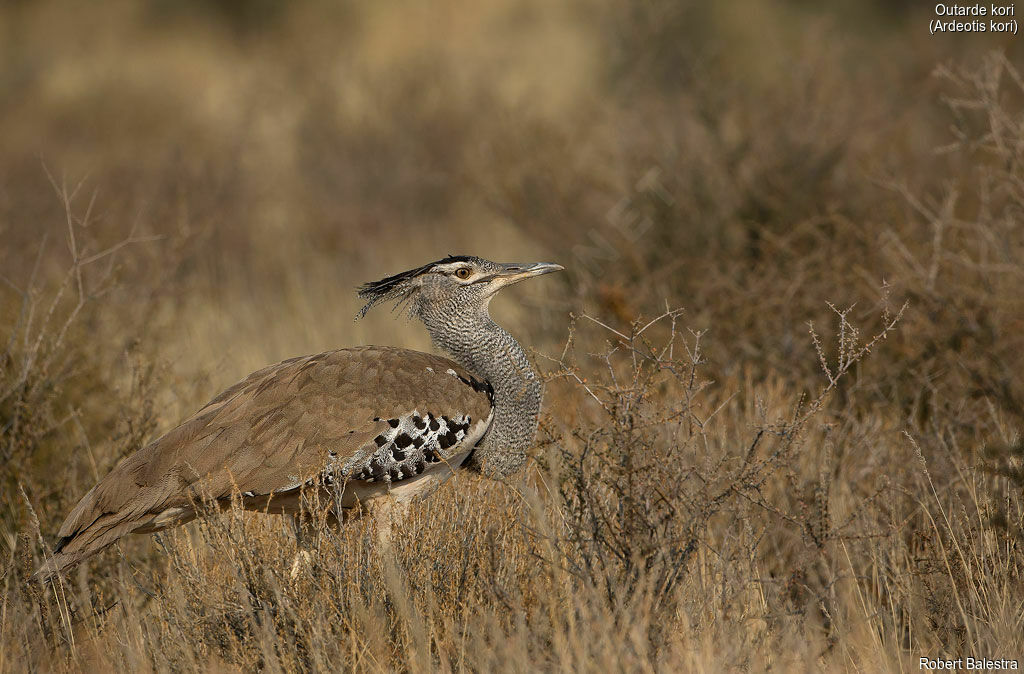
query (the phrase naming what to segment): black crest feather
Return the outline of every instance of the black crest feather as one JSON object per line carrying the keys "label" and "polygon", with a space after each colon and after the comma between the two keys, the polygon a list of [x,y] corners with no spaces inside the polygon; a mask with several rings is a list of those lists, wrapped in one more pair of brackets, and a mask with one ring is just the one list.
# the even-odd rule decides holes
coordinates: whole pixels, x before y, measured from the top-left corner
{"label": "black crest feather", "polygon": [[368,300],[367,304],[357,313],[357,319],[365,316],[368,311],[379,303],[395,299],[400,305],[403,300],[407,300],[414,288],[409,282],[421,275],[430,271],[434,266],[458,262],[468,262],[473,260],[472,256],[458,255],[449,255],[443,259],[375,281],[364,283],[358,287],[358,297]]}

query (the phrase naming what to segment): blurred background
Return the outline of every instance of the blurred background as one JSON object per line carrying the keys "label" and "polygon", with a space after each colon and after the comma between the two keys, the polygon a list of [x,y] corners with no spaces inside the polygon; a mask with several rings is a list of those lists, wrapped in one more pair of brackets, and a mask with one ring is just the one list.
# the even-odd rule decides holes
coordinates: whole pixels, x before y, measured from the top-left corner
{"label": "blurred background", "polygon": [[992,50],[1018,61],[1023,49],[1011,34],[928,35],[933,8],[905,2],[729,2],[546,2],[527,0],[419,3],[116,0],[99,6],[68,2],[8,2],[0,13],[0,266],[7,281],[0,302],[5,324],[14,319],[33,273],[61,272],[69,262],[64,206],[52,183],[75,190],[71,216],[89,221],[78,236],[88,255],[132,237],[145,240],[116,255],[117,292],[97,321],[123,337],[147,342],[174,333],[159,349],[185,381],[215,366],[225,382],[269,360],[364,340],[424,346],[425,334],[380,316],[354,324],[354,285],[455,252],[500,259],[553,259],[569,268],[566,280],[523,288],[496,306],[504,318],[557,337],[569,310],[590,307],[625,323],[668,302],[686,307],[695,326],[710,327],[729,345],[728,359],[787,360],[806,319],[828,312],[824,302],[869,304],[910,270],[898,247],[929,244],[933,226],[899,191],[938,200],[951,180],[971,180],[977,156],[940,151],[981,127],[950,131],[965,110],[951,114],[946,101],[973,93],[934,72],[939,65],[978,66]]}
{"label": "blurred background", "polygon": [[[620,329],[671,306],[685,309],[680,322],[704,337],[708,381],[782,381],[794,396],[819,390],[823,372],[807,324],[833,339],[833,302],[872,335],[907,301],[899,330],[839,388],[840,408],[873,429],[850,441],[858,457],[909,429],[935,435],[920,451],[940,465],[975,465],[992,446],[1019,452],[1024,360],[1024,79],[1024,41],[1011,34],[928,34],[932,3],[874,1],[737,0],[733,2],[542,0],[328,2],[324,0],[115,0],[99,3],[11,0],[0,5],[0,334],[6,346],[0,366],[0,484],[8,553],[27,524],[26,499],[35,505],[44,537],[53,534],[67,508],[116,461],[249,372],[283,358],[365,342],[430,349],[424,329],[382,309],[355,323],[357,285],[452,254],[563,264],[568,272],[515,288],[494,303],[495,316],[527,345],[556,356],[566,338],[570,312],[587,312]],[[911,469],[898,451],[855,473],[856,478]],[[578,409],[553,393],[555,422],[574,423]]]}

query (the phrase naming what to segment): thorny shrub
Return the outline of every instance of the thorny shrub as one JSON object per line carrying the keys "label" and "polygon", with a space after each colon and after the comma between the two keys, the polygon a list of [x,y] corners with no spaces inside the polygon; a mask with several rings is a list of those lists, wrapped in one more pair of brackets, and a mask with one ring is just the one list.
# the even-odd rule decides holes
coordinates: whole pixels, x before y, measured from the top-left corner
{"label": "thorny shrub", "polygon": [[599,327],[611,344],[595,357],[600,367],[585,377],[574,342],[579,324],[574,320],[564,350],[550,376],[568,380],[584,391],[594,415],[582,424],[549,439],[558,449],[557,460],[548,463],[559,493],[563,558],[551,562],[565,564],[575,579],[599,589],[611,607],[630,607],[629,598],[642,591],[652,593],[656,610],[677,596],[676,588],[700,547],[711,545],[707,529],[713,519],[720,528],[741,527],[751,509],[774,513],[796,526],[819,547],[844,531],[828,517],[827,482],[813,497],[815,520],[803,512],[786,513],[769,484],[802,460],[803,445],[841,379],[896,328],[906,305],[895,315],[883,314],[878,332],[864,342],[848,318],[850,310],[833,309],[838,324],[835,360],[831,364],[813,324],[809,330],[826,380],[812,400],[795,400],[784,416],[772,416],[758,401],[750,429],[726,431],[719,415],[739,392],[725,395],[704,375],[703,331],[680,329],[681,309],[671,309],[650,321],[633,323],[624,333],[585,313],[580,320]]}

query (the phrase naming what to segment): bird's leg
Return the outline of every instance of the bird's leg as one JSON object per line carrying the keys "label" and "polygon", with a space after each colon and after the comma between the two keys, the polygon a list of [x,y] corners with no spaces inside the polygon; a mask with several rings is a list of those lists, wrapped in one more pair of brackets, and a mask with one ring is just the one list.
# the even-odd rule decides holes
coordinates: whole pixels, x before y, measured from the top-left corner
{"label": "bird's leg", "polygon": [[293,528],[297,544],[297,549],[289,575],[292,580],[296,579],[302,571],[309,571],[312,567],[314,540],[314,529],[315,525],[307,512],[303,518],[303,513],[295,513],[292,517]]}
{"label": "bird's leg", "polygon": [[393,537],[393,527],[396,522],[401,523],[408,516],[409,508],[409,503],[405,501],[400,501],[389,495],[377,498],[366,504],[366,508],[376,529],[378,545],[382,553],[390,553],[392,549]]}

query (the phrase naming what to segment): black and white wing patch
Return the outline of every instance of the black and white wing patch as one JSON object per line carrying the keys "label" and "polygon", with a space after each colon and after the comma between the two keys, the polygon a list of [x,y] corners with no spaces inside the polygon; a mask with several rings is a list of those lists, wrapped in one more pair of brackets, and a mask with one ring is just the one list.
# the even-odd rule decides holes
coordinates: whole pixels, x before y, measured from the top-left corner
{"label": "black and white wing patch", "polygon": [[344,467],[342,473],[350,479],[371,482],[395,482],[416,476],[424,472],[429,464],[438,463],[446,460],[453,455],[469,431],[472,420],[468,415],[449,417],[444,415],[436,416],[429,412],[424,416],[415,410],[398,418],[387,419],[388,428],[374,438],[377,448],[368,456]]}

